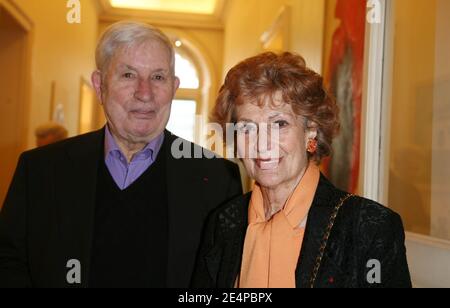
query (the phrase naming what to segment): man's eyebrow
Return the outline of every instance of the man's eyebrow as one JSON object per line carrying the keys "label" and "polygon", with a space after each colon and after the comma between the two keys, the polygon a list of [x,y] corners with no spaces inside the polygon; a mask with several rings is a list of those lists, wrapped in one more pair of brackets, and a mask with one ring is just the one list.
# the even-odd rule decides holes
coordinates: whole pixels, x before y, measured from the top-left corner
{"label": "man's eyebrow", "polygon": [[[131,65],[127,64],[122,64],[124,65],[120,65],[120,66],[125,68],[129,70],[137,71],[139,70]],[[170,71],[167,69],[159,68],[154,70],[153,69],[152,73],[166,73]]]}
{"label": "man's eyebrow", "polygon": [[138,70],[134,67],[130,65],[126,64],[127,65],[122,65],[127,69],[136,71]]}
{"label": "man's eyebrow", "polygon": [[158,68],[160,69],[156,69],[151,72],[155,73],[168,73],[169,71],[168,69]]}

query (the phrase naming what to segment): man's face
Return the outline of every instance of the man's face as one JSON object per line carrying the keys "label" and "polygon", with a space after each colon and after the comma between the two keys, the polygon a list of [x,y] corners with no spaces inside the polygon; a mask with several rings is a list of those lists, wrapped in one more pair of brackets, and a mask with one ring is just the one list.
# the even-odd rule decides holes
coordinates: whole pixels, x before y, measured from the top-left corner
{"label": "man's face", "polygon": [[93,77],[94,85],[103,105],[105,114],[110,128],[117,137],[131,143],[148,143],[164,131],[170,116],[171,103],[179,84],[179,80],[172,74],[170,53],[164,45],[157,42],[147,42],[118,50],[111,60],[106,72],[94,72]]}

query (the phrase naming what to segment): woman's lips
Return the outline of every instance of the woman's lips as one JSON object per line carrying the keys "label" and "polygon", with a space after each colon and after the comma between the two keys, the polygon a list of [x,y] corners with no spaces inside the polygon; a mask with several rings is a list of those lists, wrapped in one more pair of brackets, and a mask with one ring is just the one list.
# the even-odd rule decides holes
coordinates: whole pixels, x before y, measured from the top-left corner
{"label": "woman's lips", "polygon": [[278,168],[278,166],[281,162],[283,158],[278,158],[274,159],[256,159],[254,160],[258,168],[262,170],[272,170]]}

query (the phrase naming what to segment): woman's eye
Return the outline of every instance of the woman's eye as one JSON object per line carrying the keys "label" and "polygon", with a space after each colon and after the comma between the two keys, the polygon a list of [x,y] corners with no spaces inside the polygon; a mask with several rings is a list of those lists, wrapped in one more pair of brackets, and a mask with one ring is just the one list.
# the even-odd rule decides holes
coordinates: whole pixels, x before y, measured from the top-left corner
{"label": "woman's eye", "polygon": [[279,128],[282,128],[288,126],[289,124],[288,122],[283,120],[278,120],[280,121],[276,121],[275,124],[278,125]]}
{"label": "woman's eye", "polygon": [[238,131],[243,134],[248,134],[257,130],[257,128],[255,124],[247,123],[241,123],[239,124],[238,125]]}

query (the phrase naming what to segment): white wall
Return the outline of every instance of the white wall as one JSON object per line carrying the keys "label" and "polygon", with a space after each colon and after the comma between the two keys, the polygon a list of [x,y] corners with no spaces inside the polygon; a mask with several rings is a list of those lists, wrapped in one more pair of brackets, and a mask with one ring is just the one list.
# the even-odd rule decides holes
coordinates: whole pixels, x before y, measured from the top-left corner
{"label": "white wall", "polygon": [[415,234],[407,233],[406,238],[406,243],[408,263],[414,287],[417,288],[450,288],[450,244],[446,241]]}

